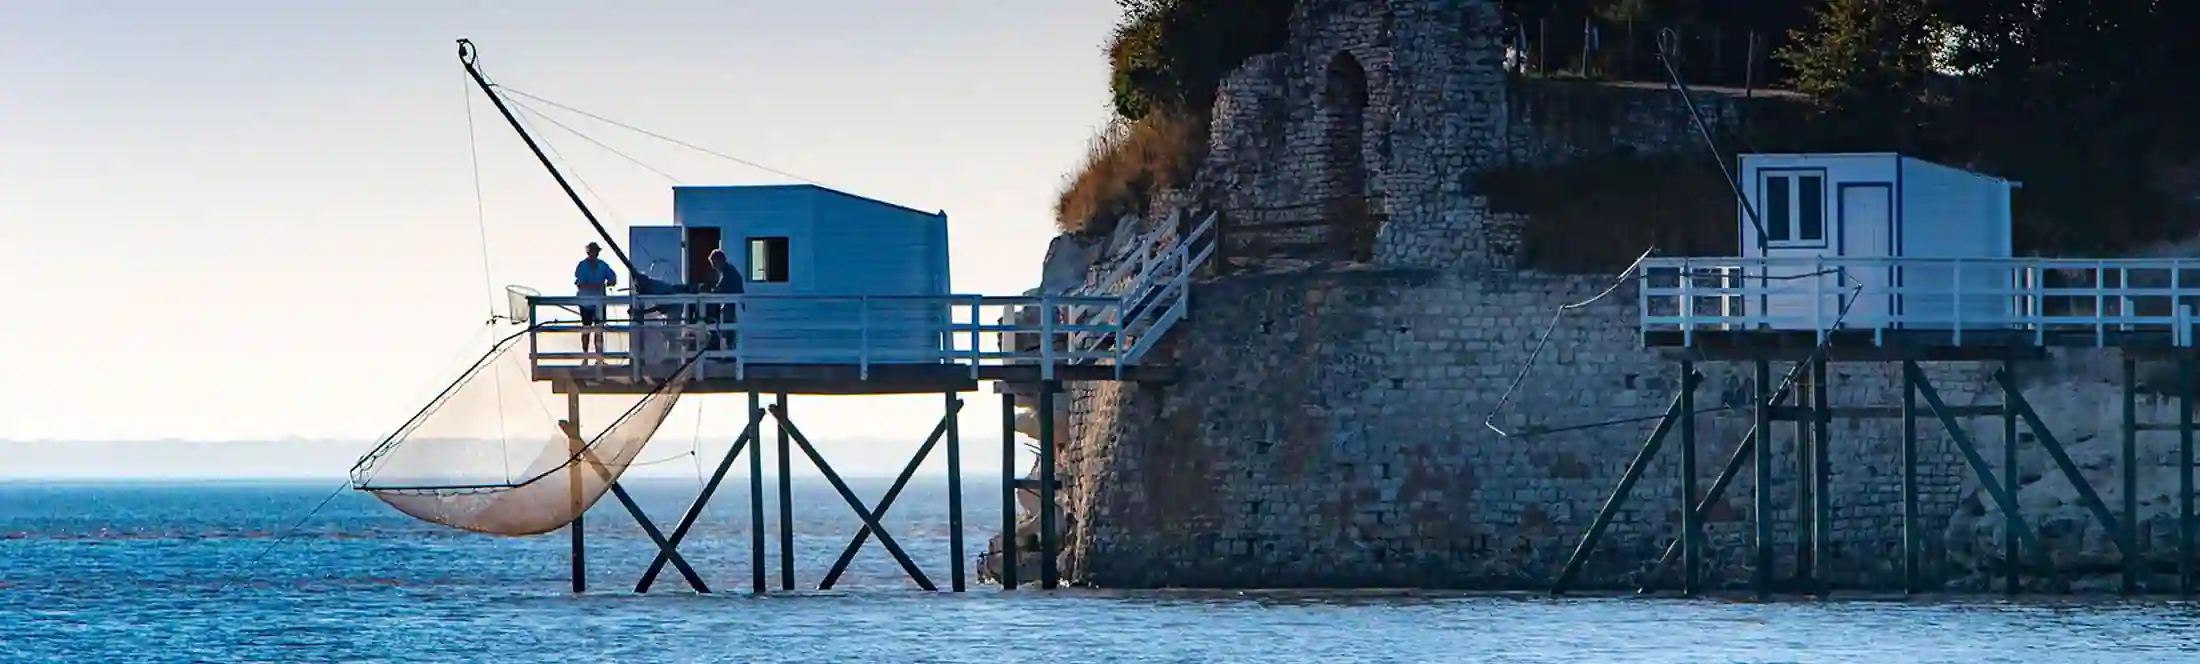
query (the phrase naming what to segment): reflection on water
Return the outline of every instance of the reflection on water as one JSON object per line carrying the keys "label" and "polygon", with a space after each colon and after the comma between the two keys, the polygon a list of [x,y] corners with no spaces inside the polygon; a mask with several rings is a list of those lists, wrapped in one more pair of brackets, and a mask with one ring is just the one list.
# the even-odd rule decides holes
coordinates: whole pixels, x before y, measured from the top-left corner
{"label": "reflection on water", "polygon": [[[732,482],[682,551],[724,595],[694,596],[669,569],[649,597],[627,592],[652,553],[629,518],[613,508],[591,514],[590,549],[593,593],[578,597],[565,594],[565,538],[508,539],[458,535],[398,516],[365,496],[347,493],[288,541],[268,551],[271,536],[322,496],[327,487],[264,485],[203,487],[0,485],[0,662],[353,661],[1279,662],[2200,662],[2200,604],[2077,600],[2068,598],[1760,603],[1402,592],[1058,591],[1008,594],[982,588],[962,596],[916,592],[875,542],[866,546],[836,591],[751,597],[745,486]],[[797,581],[811,588],[855,532],[857,521],[830,488],[810,486],[797,491]],[[947,583],[946,514],[937,488],[912,486],[885,521],[936,583]],[[660,522],[676,518],[693,486],[638,486],[637,496]],[[974,555],[998,520],[997,506],[969,500],[967,555]],[[765,567],[775,588],[778,568],[774,543]],[[861,482],[858,493],[876,497],[884,485]]]}

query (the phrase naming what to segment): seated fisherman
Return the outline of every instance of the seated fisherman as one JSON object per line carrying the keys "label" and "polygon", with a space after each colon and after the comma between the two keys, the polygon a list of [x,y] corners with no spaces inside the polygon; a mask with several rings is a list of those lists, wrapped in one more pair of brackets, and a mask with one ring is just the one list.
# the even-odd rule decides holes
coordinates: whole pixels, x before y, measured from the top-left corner
{"label": "seated fisherman", "polygon": [[[737,295],[745,293],[745,279],[739,272],[738,267],[730,264],[725,253],[721,250],[713,250],[708,257],[715,279],[707,288],[708,293],[724,295],[731,294]],[[714,325],[735,322],[737,318],[737,308],[715,304],[707,306],[705,315]],[[727,337],[723,330],[714,330],[711,347],[715,350],[725,347],[724,341]]]}

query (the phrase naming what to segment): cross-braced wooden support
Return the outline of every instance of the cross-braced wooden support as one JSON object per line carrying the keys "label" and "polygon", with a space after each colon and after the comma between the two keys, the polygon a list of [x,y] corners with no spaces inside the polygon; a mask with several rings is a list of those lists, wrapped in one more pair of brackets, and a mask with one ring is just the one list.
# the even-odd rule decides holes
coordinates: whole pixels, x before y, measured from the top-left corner
{"label": "cross-braced wooden support", "polygon": [[[954,413],[961,406],[958,399],[935,433],[935,437],[923,446],[876,510],[867,507],[831,466],[787,415],[785,409],[776,405],[769,410],[779,426],[828,481],[862,522],[863,527],[819,588],[828,590],[867,536],[874,536],[919,587],[929,591],[938,589],[912,558],[881,524],[879,519],[936,441],[941,432],[954,426]],[[951,563],[960,567],[962,561],[957,558]],[[959,464],[950,461],[950,469],[957,468]],[[950,520],[959,521],[959,514]]]}
{"label": "cross-braced wooden support", "polygon": [[[1899,416],[1902,420],[1902,586],[1906,592],[1923,592],[1925,575],[1919,499],[1918,418],[1929,414],[1941,425],[1990,500],[2008,519],[2009,552],[2025,551],[2052,579],[2054,574],[2036,529],[2027,525],[2017,503],[2013,476],[1997,476],[1959,418],[1980,414],[2002,415],[2004,432],[2003,473],[2014,473],[2018,421],[2026,426],[2077,491],[2085,508],[2107,531],[2127,562],[2126,579],[2136,579],[2136,533],[2128,526],[2136,517],[2136,507],[2127,503],[2122,520],[2108,509],[2022,394],[2006,365],[1993,375],[2006,399],[2002,406],[1954,408],[1945,403],[1916,361],[1900,361],[1903,406],[1898,410],[1877,407],[1837,409],[1829,405],[1826,361],[1815,357],[1796,366],[1776,391],[1766,362],[1754,362],[1759,390],[1752,406],[1754,423],[1707,491],[1697,495],[1693,390],[1696,373],[1692,361],[1681,365],[1688,382],[1625,473],[1554,584],[1553,592],[1565,592],[1574,582],[1602,532],[1621,507],[1671,429],[1681,434],[1682,531],[1649,569],[1640,592],[1651,593],[1676,554],[1684,559],[1679,582],[1684,596],[1700,592],[1701,528],[1704,520],[1745,467],[1754,466],[1752,588],[1760,597],[1787,590],[1822,594],[1832,589],[1826,552],[1831,530],[1830,420],[1841,411],[1864,417]],[[1768,487],[1772,482],[1771,441],[1775,421],[1796,421],[1795,470],[1800,476],[1791,511],[1795,519],[1795,575],[1777,579],[1773,576],[1772,503]],[[1809,406],[1782,406],[1797,389],[1808,390]],[[2200,525],[2189,522],[2181,503],[2181,538],[2194,536]],[[2132,457],[2132,429],[2127,411],[2126,458]],[[2013,569],[2005,576],[2013,589],[2017,583]],[[2181,417],[2179,428],[2188,429],[2189,413]],[[2123,476],[2130,496],[2131,473]]]}
{"label": "cross-braced wooden support", "polygon": [[611,488],[660,548],[637,584],[636,593],[647,593],[668,562],[681,572],[698,593],[712,592],[676,551],[744,451],[750,461],[752,590],[759,594],[766,592],[765,531],[762,500],[765,485],[761,428],[767,415],[774,423],[781,452],[778,459],[780,588],[794,588],[792,532],[791,452],[798,450],[806,456],[862,520],[862,525],[817,587],[822,590],[835,586],[864,544],[875,536],[921,589],[934,590],[938,588],[879,522],[942,440],[947,444],[952,569],[951,588],[959,593],[967,588],[962,560],[963,543],[959,433],[957,426],[963,401],[951,392],[946,394],[946,412],[875,508],[866,507],[790,418],[786,395],[778,395],[771,406],[763,406],[760,394],[750,394],[750,417],[744,431],[727,452],[669,536],[661,535],[619,485]]}
{"label": "cross-braced wooden support", "polygon": [[[937,444],[944,438],[954,441],[962,400],[949,397],[947,412],[914,454],[862,526],[846,546],[819,585],[820,590],[830,589],[844,573],[864,544],[873,536],[876,519],[883,518]],[[950,509],[952,548],[960,549],[959,478],[959,472],[951,472]],[[955,562],[951,587],[957,592],[964,591],[961,556],[958,550],[950,555]],[[911,567],[911,577],[928,590],[934,587],[920,572]],[[950,466],[959,466],[954,449],[949,452]],[[882,543],[886,542],[883,530],[878,530]],[[851,504],[853,508],[862,511],[862,506]]]}
{"label": "cross-braced wooden support", "polygon": [[1603,533],[1624,503],[1677,421],[1692,417],[1693,413],[1682,409],[1689,403],[1689,398],[1700,379],[1700,374],[1690,373],[1685,375],[1680,393],[1676,395],[1673,402],[1628,466],[1617,487],[1594,518],[1588,530],[1562,570],[1552,589],[1553,594],[1561,594],[1569,588]]}
{"label": "cross-braced wooden support", "polygon": [[[748,420],[743,432],[734,442],[673,530],[636,585],[635,593],[647,593],[667,561],[678,557],[677,548],[700,517],[737,459],[747,450],[753,457],[761,451],[749,449],[756,439],[765,411],[753,407],[756,402],[752,399]],[[699,592],[708,593],[709,589],[698,579],[690,578],[691,585]]]}
{"label": "cross-braced wooden support", "polygon": [[[587,447],[580,429],[579,394],[574,391],[568,393],[569,416],[559,424],[575,456],[569,461],[572,487],[577,496],[581,489],[583,468],[610,482],[609,491],[636,522],[657,549],[657,556],[642,582],[644,590],[668,560],[696,592],[710,592],[700,575],[677,551],[677,544],[692,521],[685,520],[670,538],[665,535],[621,484],[614,479],[614,474],[605,462]],[[572,581],[574,592],[585,592],[586,580],[584,525],[582,518],[576,517],[570,526],[572,545]]]}

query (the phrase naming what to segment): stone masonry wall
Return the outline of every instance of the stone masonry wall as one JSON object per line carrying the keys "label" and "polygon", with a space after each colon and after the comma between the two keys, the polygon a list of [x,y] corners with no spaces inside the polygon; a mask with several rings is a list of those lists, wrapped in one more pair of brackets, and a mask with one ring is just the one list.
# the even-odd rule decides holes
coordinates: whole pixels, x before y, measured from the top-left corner
{"label": "stone masonry wall", "polygon": [[[1196,291],[1197,321],[1172,342],[1184,381],[1164,387],[1099,384],[1078,387],[1072,411],[1073,430],[1062,461],[1073,519],[1088,526],[1064,559],[1072,578],[1102,586],[1344,587],[1385,586],[1489,588],[1546,587],[1654,424],[1643,421],[1546,436],[1504,438],[1484,425],[1557,305],[1587,297],[1609,285],[1598,278],[1523,275],[1495,279],[1428,270],[1372,269],[1231,278],[1203,285]],[[1677,367],[1634,350],[1634,302],[1623,289],[1610,304],[1562,321],[1549,350],[1498,419],[1512,431],[1657,415],[1666,408],[1678,384]],[[1839,421],[1832,432],[1834,528],[1828,551],[1836,579],[1847,585],[1891,585],[1899,580],[1899,421]],[[1655,460],[1586,571],[1586,585],[1616,586],[1632,581],[1678,531],[1680,441],[1676,435]],[[1698,418],[1699,466],[1705,488],[1749,427],[1750,368],[1705,364],[1698,407],[1737,406]],[[1923,524],[1928,534],[1945,530],[1968,473],[1936,422],[1921,422]],[[1752,478],[1745,471],[1707,525],[1713,548],[1711,580],[1747,582]],[[1835,405],[1891,405],[1895,377],[1876,365],[1834,365]],[[1779,541],[1794,542],[1792,504],[1796,473],[1793,433],[1782,432],[1773,445]],[[1950,404],[1976,404],[1982,383],[1974,367],[1934,367],[1937,385]],[[1974,426],[1983,444],[1998,440],[1998,427]]]}
{"label": "stone masonry wall", "polygon": [[[1327,259],[1294,269],[1243,270],[1193,286],[1191,311],[1148,360],[1177,365],[1183,378],[1171,385],[1073,383],[1068,426],[1056,442],[1070,537],[1062,565],[1070,581],[1105,586],[1283,587],[1296,586],[1546,587],[1676,391],[1678,368],[1641,349],[1633,287],[1562,317],[1549,347],[1502,410],[1499,403],[1557,309],[1610,287],[1613,275],[1561,276],[1516,270],[1519,216],[1494,214],[1474,184],[1478,172],[1506,163],[1551,163],[1600,150],[1697,150],[1686,107],[1659,89],[1534,88],[1502,73],[1495,5],[1487,0],[1302,0],[1289,49],[1252,60],[1221,85],[1207,165],[1179,204],[1218,209],[1242,227],[1250,219],[1314,222],[1312,234],[1336,233],[1328,200],[1366,196],[1383,220],[1369,257]],[[1900,421],[1844,419],[1833,424],[1830,565],[1843,586],[1890,587],[1900,579]],[[1972,473],[1936,420],[1920,420],[1921,510],[1928,578],[1954,580],[1995,556],[1991,511],[1980,508]],[[1652,464],[1585,571],[1584,586],[1627,587],[1678,532],[1680,442],[1676,436]],[[1750,425],[1751,367],[1710,363],[1696,403],[1734,408],[1698,417],[1699,466],[1706,489]],[[1744,471],[1708,523],[1712,581],[1737,585],[1749,579],[1753,476]],[[1895,366],[1855,364],[1833,366],[1834,406],[1899,405]],[[1778,542],[1794,542],[1792,503],[1797,479],[1793,424],[1776,424],[1772,485]],[[1928,367],[1944,399],[1954,406],[1993,403],[1982,366],[1953,364]],[[1508,432],[1635,418],[1628,422],[1539,436],[1504,437],[1483,424],[1492,410]],[[1715,122],[1739,122],[1746,102],[1708,97],[1696,101]],[[1979,418],[1964,426],[1987,451],[2000,448],[1999,418]],[[1139,232],[1165,212],[1119,227],[1111,247]],[[2093,432],[2098,406],[2064,407]],[[2032,454],[2021,473],[2028,487],[2045,481]],[[2044,395],[2034,401],[2051,411],[2068,399]],[[1792,575],[1790,549],[1775,574]]]}
{"label": "stone masonry wall", "polygon": [[[1294,21],[1294,37],[1287,51],[1254,57],[1220,84],[1210,149],[1196,186],[1209,196],[1207,203],[1230,214],[1246,234],[1283,235],[1282,241],[1319,242],[1342,230],[1323,228],[1322,221],[1343,222],[1333,204],[1363,197],[1381,223],[1370,262],[1388,265],[1461,269],[1511,269],[1517,266],[1522,219],[1481,214],[1475,176],[1492,167],[1512,163],[1550,164],[1585,155],[1703,149],[1689,109],[1673,91],[1654,87],[1516,80],[1502,70],[1500,20],[1493,4],[1479,0],[1306,0]],[[1699,92],[1691,101],[1706,120],[1721,128],[1737,127],[1756,111],[1782,102]],[[1251,226],[1273,224],[1285,229],[1254,231]]]}

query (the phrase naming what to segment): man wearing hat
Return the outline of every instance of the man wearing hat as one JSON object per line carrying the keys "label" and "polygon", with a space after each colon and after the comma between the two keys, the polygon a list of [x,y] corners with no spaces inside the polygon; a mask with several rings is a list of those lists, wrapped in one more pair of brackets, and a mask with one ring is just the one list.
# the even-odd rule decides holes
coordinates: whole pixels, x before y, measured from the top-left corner
{"label": "man wearing hat", "polygon": [[[585,247],[586,257],[577,264],[575,271],[575,285],[579,296],[586,297],[601,297],[607,295],[609,288],[617,284],[617,276],[612,267],[598,257],[601,249],[597,243],[591,241]],[[582,332],[582,349],[584,353],[603,350],[602,330],[598,328]],[[579,309],[582,324],[593,329],[601,323],[602,307],[583,305]]]}

